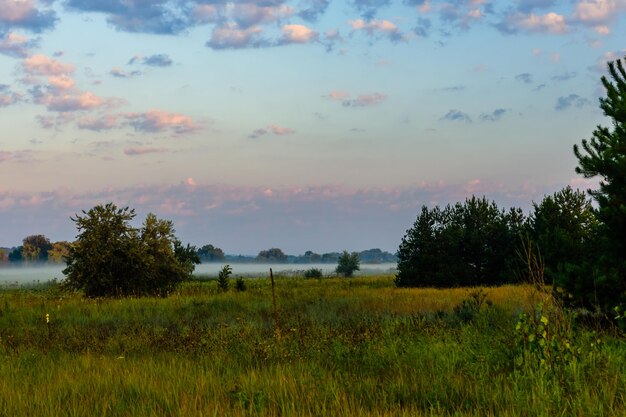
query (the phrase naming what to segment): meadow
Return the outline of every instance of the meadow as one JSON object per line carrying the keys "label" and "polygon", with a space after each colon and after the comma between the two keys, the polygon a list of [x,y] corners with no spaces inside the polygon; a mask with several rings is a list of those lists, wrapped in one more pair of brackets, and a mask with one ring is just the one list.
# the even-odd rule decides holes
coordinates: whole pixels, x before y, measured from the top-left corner
{"label": "meadow", "polygon": [[308,279],[293,277],[277,278],[275,308],[269,278],[245,279],[246,291],[219,291],[215,280],[187,282],[167,298],[87,299],[78,294],[63,293],[56,284],[0,290],[0,416],[568,416],[626,416],[626,349],[622,333],[605,323],[583,322],[561,309],[543,289],[520,284],[489,288],[423,289],[396,289],[391,275],[374,277]]}

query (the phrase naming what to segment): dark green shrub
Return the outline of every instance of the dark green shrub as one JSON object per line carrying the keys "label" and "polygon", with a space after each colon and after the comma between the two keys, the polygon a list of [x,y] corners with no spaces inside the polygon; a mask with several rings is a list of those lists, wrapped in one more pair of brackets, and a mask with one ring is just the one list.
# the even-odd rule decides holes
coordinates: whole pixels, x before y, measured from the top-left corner
{"label": "dark green shrub", "polygon": [[322,278],[323,276],[323,272],[321,269],[317,268],[310,268],[304,272],[304,277],[307,278]]}
{"label": "dark green shrub", "polygon": [[232,273],[232,269],[229,265],[225,265],[219,273],[217,279],[218,289],[225,292],[228,291],[229,285],[229,277]]}
{"label": "dark green shrub", "polygon": [[246,285],[244,280],[243,277],[238,277],[235,281],[235,290],[241,292],[246,290]]}

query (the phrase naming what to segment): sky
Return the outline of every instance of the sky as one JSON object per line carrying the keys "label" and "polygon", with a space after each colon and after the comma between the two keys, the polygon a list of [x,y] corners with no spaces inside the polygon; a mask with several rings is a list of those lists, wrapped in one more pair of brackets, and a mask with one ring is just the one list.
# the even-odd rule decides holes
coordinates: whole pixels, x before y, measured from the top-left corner
{"label": "sky", "polygon": [[578,176],[572,146],[591,136],[597,124],[610,125],[597,106],[607,62],[626,56],[626,0],[528,0],[506,1],[468,0],[355,0],[344,2],[325,0],[250,0],[0,0],[0,246],[16,246],[27,235],[44,234],[53,241],[74,239],[77,232],[71,216],[108,201],[137,209],[137,226],[149,211],[172,221],[180,239],[195,245],[214,244],[229,253],[252,254],[276,246],[291,254],[377,248],[395,252],[405,231],[411,227],[421,206],[446,205],[475,195],[529,211],[533,202],[568,185],[585,190],[598,182]]}

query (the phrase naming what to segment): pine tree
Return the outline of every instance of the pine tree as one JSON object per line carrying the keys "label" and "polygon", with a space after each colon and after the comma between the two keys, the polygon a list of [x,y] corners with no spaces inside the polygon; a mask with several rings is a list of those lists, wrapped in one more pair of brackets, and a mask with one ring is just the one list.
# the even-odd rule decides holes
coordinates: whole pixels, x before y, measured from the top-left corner
{"label": "pine tree", "polygon": [[597,217],[603,225],[600,239],[597,245],[602,247],[603,254],[596,264],[591,278],[594,282],[584,287],[592,287],[594,292],[595,306],[605,310],[626,299],[626,73],[622,60],[607,63],[612,81],[603,75],[601,80],[606,92],[606,97],[600,99],[600,107],[606,116],[612,119],[612,128],[597,126],[590,141],[582,139],[582,147],[574,145],[574,151],[579,163],[576,172],[587,178],[600,177],[599,190],[589,190],[590,195],[598,202]]}

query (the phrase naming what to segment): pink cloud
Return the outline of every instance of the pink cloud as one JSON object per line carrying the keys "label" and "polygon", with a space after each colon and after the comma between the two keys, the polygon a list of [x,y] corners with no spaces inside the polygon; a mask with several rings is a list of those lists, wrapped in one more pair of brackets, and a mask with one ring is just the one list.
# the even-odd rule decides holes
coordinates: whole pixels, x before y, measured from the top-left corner
{"label": "pink cloud", "polygon": [[278,135],[283,135],[292,134],[296,131],[290,128],[289,128],[276,125],[271,125],[268,127],[273,134]]}
{"label": "pink cloud", "polygon": [[57,76],[70,74],[75,71],[75,67],[71,64],[64,64],[59,61],[44,55],[39,54],[24,58],[22,64],[23,70],[27,73],[33,75],[40,75]]}
{"label": "pink cloud", "polygon": [[0,8],[0,20],[7,22],[18,22],[27,18],[35,12],[35,4],[34,0],[4,0]]}
{"label": "pink cloud", "polygon": [[333,90],[325,97],[327,98],[334,101],[342,101],[348,98],[350,95],[347,91]]}
{"label": "pink cloud", "polygon": [[405,41],[407,40],[406,36],[401,33],[398,28],[393,22],[386,20],[370,20],[356,19],[358,20],[349,21],[353,31],[365,31],[369,36],[373,36],[380,34],[387,36],[391,41]]}
{"label": "pink cloud", "polygon": [[289,24],[282,27],[283,37],[283,41],[287,43],[307,43],[317,39],[318,33],[303,25],[293,24]]}
{"label": "pink cloud", "polygon": [[244,48],[252,46],[259,41],[259,37],[262,32],[261,28],[257,26],[253,26],[245,28],[241,28],[236,23],[228,22],[227,23],[214,27],[211,38],[207,43],[207,46],[215,49]]}
{"label": "pink cloud", "polygon": [[23,58],[27,56],[30,49],[36,46],[38,42],[38,38],[33,40],[13,32],[10,32],[0,37],[0,53],[14,57]]}
{"label": "pink cloud", "polygon": [[36,97],[36,102],[47,107],[48,110],[62,112],[68,112],[90,110],[102,108],[115,108],[125,103],[124,99],[116,98],[102,98],[91,92],[83,92],[79,91],[65,92],[62,91],[57,93],[44,93]]}
{"label": "pink cloud", "polygon": [[48,81],[49,85],[56,89],[63,90],[67,90],[73,88],[75,84],[75,81],[67,75],[56,75],[54,76],[49,76]]}
{"label": "pink cloud", "polygon": [[127,113],[124,117],[129,120],[129,124],[134,127],[137,131],[146,132],[157,132],[172,131],[177,134],[183,134],[195,132],[200,129],[199,125],[195,123],[191,117],[185,115],[157,110],[152,110],[142,113]]}
{"label": "pink cloud", "polygon": [[563,34],[569,32],[570,29],[564,16],[553,12],[551,12],[544,15],[537,15],[532,13],[527,15],[519,14],[512,18],[512,25],[518,29],[522,29],[531,32],[544,33]]}

